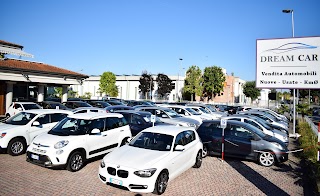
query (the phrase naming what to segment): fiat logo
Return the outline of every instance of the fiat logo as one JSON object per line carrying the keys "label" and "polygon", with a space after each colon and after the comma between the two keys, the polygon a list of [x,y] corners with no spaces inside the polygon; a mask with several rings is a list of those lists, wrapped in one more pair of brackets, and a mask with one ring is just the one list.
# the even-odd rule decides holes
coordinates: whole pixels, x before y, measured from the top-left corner
{"label": "fiat logo", "polygon": [[117,168],[120,168],[120,165],[118,165]]}

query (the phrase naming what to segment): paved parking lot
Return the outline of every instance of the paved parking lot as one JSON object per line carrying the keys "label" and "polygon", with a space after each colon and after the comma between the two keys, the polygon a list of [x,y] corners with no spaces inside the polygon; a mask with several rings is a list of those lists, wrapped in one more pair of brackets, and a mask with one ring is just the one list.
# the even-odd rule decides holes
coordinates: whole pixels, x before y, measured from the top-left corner
{"label": "paved parking lot", "polygon": [[[191,168],[177,178],[170,182],[168,187],[164,195],[173,195],[177,196],[182,195],[242,195],[304,195],[301,170],[299,160],[291,154],[287,162],[278,166],[273,166],[269,168],[263,167],[254,162],[230,159],[223,162],[217,157],[208,157],[203,160],[203,164],[200,169]],[[153,195],[151,194],[138,194],[117,188],[104,185],[98,178],[98,169],[101,157],[86,165],[83,169],[76,173],[72,173],[65,170],[54,170],[41,167],[32,164],[25,161],[25,155],[15,157],[5,154],[0,154],[0,179],[1,185],[0,192],[0,196],[9,195],[82,195]]]}

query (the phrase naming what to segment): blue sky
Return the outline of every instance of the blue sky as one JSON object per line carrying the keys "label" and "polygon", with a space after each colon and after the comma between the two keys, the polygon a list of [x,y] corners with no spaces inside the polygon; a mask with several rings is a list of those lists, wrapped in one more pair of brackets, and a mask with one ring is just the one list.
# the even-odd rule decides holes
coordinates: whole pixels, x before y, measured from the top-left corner
{"label": "blue sky", "polygon": [[[140,74],[145,70],[152,74],[163,73],[169,75],[183,74],[184,70],[193,65],[199,66],[202,70],[206,67],[215,65],[226,69],[229,74],[233,74],[245,80],[254,80],[256,68],[256,39],[284,38],[292,36],[291,15],[282,13],[282,9],[294,9],[295,37],[320,36],[320,0],[225,0],[221,1],[213,0],[85,0],[56,0],[52,1],[30,0],[3,0],[1,4],[1,17],[0,40],[16,43],[24,46],[24,51],[33,54],[35,58],[22,58],[28,60],[41,62],[88,75],[99,75],[106,71],[110,71],[117,75],[128,74]],[[14,56],[9,57],[20,58]]]}

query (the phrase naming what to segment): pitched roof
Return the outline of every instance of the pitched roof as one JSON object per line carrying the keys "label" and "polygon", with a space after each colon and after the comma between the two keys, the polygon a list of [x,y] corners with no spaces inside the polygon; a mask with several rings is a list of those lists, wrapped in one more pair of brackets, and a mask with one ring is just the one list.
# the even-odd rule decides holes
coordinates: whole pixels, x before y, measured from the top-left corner
{"label": "pitched roof", "polygon": [[0,41],[0,45],[4,45],[9,46],[17,47],[21,49],[23,48],[23,46],[16,44],[1,40]]}
{"label": "pitched roof", "polygon": [[88,78],[89,76],[82,74],[57,67],[50,65],[38,62],[26,61],[25,60],[11,59],[6,58],[1,60],[0,61],[0,69],[1,71],[5,71],[20,72],[18,73],[24,72],[37,74],[52,75],[68,76],[75,77]]}

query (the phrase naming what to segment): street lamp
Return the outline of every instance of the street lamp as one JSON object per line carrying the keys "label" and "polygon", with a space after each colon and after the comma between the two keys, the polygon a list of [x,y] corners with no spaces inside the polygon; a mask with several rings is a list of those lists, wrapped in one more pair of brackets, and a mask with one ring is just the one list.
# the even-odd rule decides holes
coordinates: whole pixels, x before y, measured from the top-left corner
{"label": "street lamp", "polygon": [[182,60],[184,59],[180,58],[179,57],[180,63],[178,71],[178,75],[177,90],[177,95],[179,103],[181,100],[179,93],[179,89],[180,75],[180,69],[182,66]]}
{"label": "street lamp", "polygon": [[[296,120],[295,116],[296,118],[296,106],[295,108],[296,100],[296,96],[295,89],[293,89],[293,98],[294,96],[293,101],[293,133],[295,136],[295,130]],[[291,13],[291,17],[292,29],[292,37],[294,37],[294,11],[293,9],[286,9],[281,11],[284,13]],[[298,90],[297,89],[297,94],[299,94]]]}

